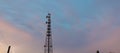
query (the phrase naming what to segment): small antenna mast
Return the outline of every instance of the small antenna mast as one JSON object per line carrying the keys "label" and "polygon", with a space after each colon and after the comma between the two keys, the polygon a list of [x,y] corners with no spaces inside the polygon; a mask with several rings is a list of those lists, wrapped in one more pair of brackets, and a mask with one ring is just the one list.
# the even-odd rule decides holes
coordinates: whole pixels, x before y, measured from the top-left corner
{"label": "small antenna mast", "polygon": [[10,53],[10,50],[11,46],[9,46],[8,49],[7,53]]}

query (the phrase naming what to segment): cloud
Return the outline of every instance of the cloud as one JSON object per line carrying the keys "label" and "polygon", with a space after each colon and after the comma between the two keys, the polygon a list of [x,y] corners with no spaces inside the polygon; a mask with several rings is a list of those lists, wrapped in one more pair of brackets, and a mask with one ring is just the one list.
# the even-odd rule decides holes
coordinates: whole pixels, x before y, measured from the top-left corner
{"label": "cloud", "polygon": [[[35,39],[32,37],[32,35],[20,29],[19,29],[15,27],[11,23],[8,23],[8,21],[3,20],[2,18],[0,19],[0,46],[2,46],[2,47],[0,47],[0,49],[2,49],[5,48],[5,50],[2,51],[6,52],[6,47],[8,47],[10,44],[13,48],[15,48],[15,52],[21,53],[20,52],[18,52],[19,50],[25,50],[29,52],[29,49],[26,49],[25,47],[29,48],[30,46],[33,47],[33,46],[31,46],[33,40],[34,41],[33,39]],[[18,50],[18,49],[20,49]],[[28,44],[29,43],[29,44]],[[24,46],[24,47],[23,46]],[[23,47],[23,48],[22,47]]]}
{"label": "cloud", "polygon": [[120,28],[119,24],[116,23],[119,23],[118,18],[119,20],[118,16],[114,15],[116,14],[119,13],[114,11],[117,11],[113,9],[111,10],[102,11],[102,14],[95,17],[97,18],[88,24],[91,26],[87,27],[92,29],[88,31],[90,32],[86,32],[87,36],[86,40],[88,40],[89,44],[88,42],[88,46],[87,44],[82,50],[81,47],[79,52],[86,53],[95,53],[97,49],[98,50],[99,50],[103,53],[107,53],[112,52],[119,53],[120,52],[119,49],[120,49],[119,46],[120,43],[119,42],[120,38],[119,40],[120,36],[119,37],[120,33]]}
{"label": "cloud", "polygon": [[[41,38],[39,33],[42,33],[42,35],[45,35],[44,31],[45,31],[43,21],[39,21],[43,19],[35,18],[33,18],[37,15],[35,14],[43,16],[45,14],[42,12],[45,12],[50,9],[47,9],[52,6],[54,9],[55,13],[55,15],[52,15],[52,19],[54,23],[52,24],[53,34],[53,44],[55,49],[55,53],[95,53],[96,50],[100,49],[101,51],[106,53],[110,51],[114,51],[119,53],[119,49],[120,49],[118,46],[120,45],[119,40],[120,35],[119,32],[120,31],[119,24],[119,8],[117,5],[113,5],[112,0],[109,4],[108,0],[102,1],[104,0],[96,0],[99,2],[94,3],[92,2],[84,1],[79,4],[80,3],[76,0],[75,2],[71,0],[72,1],[64,1],[62,0],[54,2],[56,3],[50,4],[53,2],[48,3],[51,5],[50,7],[46,2],[41,0],[41,3],[40,1],[36,0],[33,3],[33,0],[29,1],[29,2],[26,0],[25,4],[19,5],[24,2],[20,0],[15,2],[11,1],[9,4],[5,2],[6,5],[1,7],[4,8],[0,11],[5,12],[4,15],[7,20],[7,21],[2,19],[1,17],[0,22],[0,49],[2,48],[6,48],[0,52],[5,52],[6,49],[8,45],[12,45],[12,51],[15,50],[15,53],[43,53],[43,48],[42,48],[44,43],[43,38]],[[39,14],[40,11],[38,10],[41,10],[41,14]],[[114,3],[115,4],[117,0],[115,0]],[[39,5],[43,6],[40,8],[39,8],[40,6]],[[12,11],[10,10],[13,10],[13,13],[11,14]],[[9,10],[7,9],[10,8]],[[40,2],[40,4],[38,3]],[[53,5],[55,4],[55,6]],[[80,8],[79,6],[80,4]],[[76,3],[77,2],[79,3]],[[16,24],[13,24],[14,23]],[[16,26],[18,27],[15,27]]]}
{"label": "cloud", "polygon": [[[95,52],[96,50],[100,50],[100,52],[105,53],[112,52],[119,53],[120,51],[119,52],[120,47],[119,49],[119,43],[120,45],[119,41],[120,35],[119,37],[120,33],[120,28],[118,27],[112,30],[108,33],[104,33],[106,31],[101,32],[99,32],[104,34],[101,34],[103,35],[96,34],[96,36],[100,35],[99,36],[103,36],[102,38],[99,37],[100,39],[95,39],[98,38],[98,37],[95,37],[91,40],[93,41],[89,41],[92,43],[90,44],[85,48],[83,49],[83,53],[91,53]],[[106,36],[108,37],[103,37]],[[80,52],[80,51],[79,50],[79,52]],[[86,52],[86,51],[87,51],[88,52]]]}

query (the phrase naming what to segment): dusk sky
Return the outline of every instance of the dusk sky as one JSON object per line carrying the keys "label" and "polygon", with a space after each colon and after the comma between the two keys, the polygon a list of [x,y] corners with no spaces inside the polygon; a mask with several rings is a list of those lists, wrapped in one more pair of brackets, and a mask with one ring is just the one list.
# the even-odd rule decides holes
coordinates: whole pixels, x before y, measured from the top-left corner
{"label": "dusk sky", "polygon": [[45,25],[46,19],[47,18],[45,18],[49,11],[51,13],[52,25],[53,46],[53,49],[54,53],[96,53],[96,50],[100,50],[101,52],[102,53],[110,53],[108,52],[120,53],[120,0],[0,0],[0,53],[6,53],[8,46],[11,45],[12,47],[11,49],[11,53],[44,53],[44,47],[43,47],[45,43],[46,23]]}

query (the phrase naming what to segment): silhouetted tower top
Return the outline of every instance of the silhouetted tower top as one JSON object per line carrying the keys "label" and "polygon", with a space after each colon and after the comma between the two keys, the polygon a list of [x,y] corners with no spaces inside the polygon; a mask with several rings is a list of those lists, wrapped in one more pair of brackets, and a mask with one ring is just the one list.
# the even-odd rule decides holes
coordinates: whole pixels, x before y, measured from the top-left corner
{"label": "silhouetted tower top", "polygon": [[46,20],[47,27],[46,36],[44,48],[44,53],[53,53],[52,38],[51,29],[51,14],[49,12],[47,16],[46,15],[47,21]]}
{"label": "silhouetted tower top", "polygon": [[98,49],[96,53],[99,53],[99,51]]}
{"label": "silhouetted tower top", "polygon": [[8,49],[7,53],[10,53],[10,50],[11,46],[9,46]]}

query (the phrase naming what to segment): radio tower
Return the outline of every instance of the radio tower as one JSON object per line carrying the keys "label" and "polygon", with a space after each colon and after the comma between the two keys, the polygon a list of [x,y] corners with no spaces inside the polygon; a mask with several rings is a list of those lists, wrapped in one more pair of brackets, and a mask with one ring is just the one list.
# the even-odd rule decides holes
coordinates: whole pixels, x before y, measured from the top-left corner
{"label": "radio tower", "polygon": [[44,53],[53,53],[52,38],[51,29],[51,14],[49,12],[47,16],[46,15],[47,21],[46,23],[47,25],[46,37],[45,42],[44,49]]}

